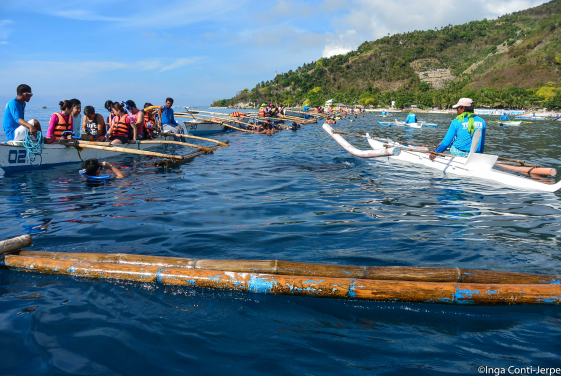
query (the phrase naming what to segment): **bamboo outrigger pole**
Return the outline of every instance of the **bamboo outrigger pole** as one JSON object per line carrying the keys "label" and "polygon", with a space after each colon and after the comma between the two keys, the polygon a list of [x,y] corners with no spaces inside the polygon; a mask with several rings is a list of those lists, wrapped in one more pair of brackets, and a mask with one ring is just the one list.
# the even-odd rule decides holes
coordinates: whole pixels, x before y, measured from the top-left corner
{"label": "bamboo outrigger pole", "polygon": [[160,134],[165,137],[166,136],[182,137],[187,138],[202,140],[215,143],[220,146],[229,146],[229,144],[227,140],[224,144],[224,142],[222,142],[212,139],[195,136],[189,135],[172,133],[168,132],[163,132],[165,133]]}
{"label": "bamboo outrigger pole", "polygon": [[[20,254],[6,254],[0,260],[0,264],[11,269],[45,273],[62,274],[92,278],[106,278],[151,283],[249,291],[251,292],[383,301],[415,302],[449,304],[476,304],[487,305],[510,304],[552,304],[557,305],[561,303],[561,286],[558,279],[552,282],[543,281],[552,276],[535,276],[539,283],[525,284],[508,284],[449,282],[424,282],[404,280],[378,280],[352,277],[329,277],[309,275],[295,275],[265,274],[248,270],[249,265],[245,265],[245,271],[239,272],[222,270],[194,269],[189,267],[189,260],[183,260],[181,265],[162,265],[161,257],[138,256],[140,263],[115,263],[110,260],[125,255],[100,255],[98,261],[78,261],[69,257],[54,258],[52,253],[44,252],[15,251]],[[236,261],[217,260],[216,265],[227,267]],[[309,264],[305,272],[314,271],[313,264]],[[247,261],[255,266],[256,261]],[[278,260],[274,266],[278,268]]]}
{"label": "bamboo outrigger pole", "polygon": [[206,260],[124,254],[76,253],[47,252],[19,250],[25,246],[31,244],[31,237],[24,236],[0,242],[0,249],[12,253],[0,255],[0,265],[14,270],[68,275],[92,278],[107,278],[151,283],[249,291],[251,292],[384,301],[416,302],[450,304],[478,304],[487,305],[510,304],[561,304],[561,291],[560,276],[453,268],[388,267],[317,264],[276,260]]}
{"label": "bamboo outrigger pole", "polygon": [[130,154],[144,155],[157,157],[171,159],[183,160],[184,157],[177,155],[166,154],[155,152],[133,149],[125,148],[121,147],[109,146],[101,146],[86,144],[79,143],[76,147],[80,148],[84,148],[102,150],[125,153]]}

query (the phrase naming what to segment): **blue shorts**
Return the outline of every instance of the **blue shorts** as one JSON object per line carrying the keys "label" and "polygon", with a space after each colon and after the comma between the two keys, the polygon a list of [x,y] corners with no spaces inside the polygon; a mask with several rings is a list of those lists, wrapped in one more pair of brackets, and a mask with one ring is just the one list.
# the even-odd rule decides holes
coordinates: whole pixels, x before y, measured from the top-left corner
{"label": "blue shorts", "polygon": [[470,152],[465,152],[456,148],[457,147],[452,146],[450,150],[450,152],[452,155],[464,157],[468,157],[469,153]]}

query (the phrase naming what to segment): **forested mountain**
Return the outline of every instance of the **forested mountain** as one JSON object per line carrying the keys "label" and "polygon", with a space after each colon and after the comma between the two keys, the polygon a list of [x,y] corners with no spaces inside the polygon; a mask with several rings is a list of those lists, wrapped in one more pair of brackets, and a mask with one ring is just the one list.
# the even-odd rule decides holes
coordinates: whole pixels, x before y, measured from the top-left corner
{"label": "forested mountain", "polygon": [[474,21],[465,24],[424,31],[416,31],[384,37],[375,41],[365,42],[355,51],[305,64],[294,71],[278,74],[273,80],[259,83],[251,90],[245,89],[237,93],[235,97],[214,102],[212,106],[236,106],[240,103],[282,102],[287,105],[301,104],[322,105],[329,99],[348,104],[360,103],[364,105],[387,106],[394,100],[397,107],[416,106],[449,108],[461,96],[472,97],[478,105],[519,108],[535,106],[555,108],[561,106],[561,0],[555,0],[537,7],[503,16],[495,20]]}

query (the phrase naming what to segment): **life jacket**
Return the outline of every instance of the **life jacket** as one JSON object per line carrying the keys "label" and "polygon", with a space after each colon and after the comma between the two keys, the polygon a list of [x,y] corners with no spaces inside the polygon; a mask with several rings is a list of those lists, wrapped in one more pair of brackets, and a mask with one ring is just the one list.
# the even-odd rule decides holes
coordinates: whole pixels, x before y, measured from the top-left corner
{"label": "life jacket", "polygon": [[244,113],[238,112],[234,112],[230,114],[230,116],[235,117],[239,117],[247,115]]}
{"label": "life jacket", "polygon": [[259,111],[258,115],[260,116],[258,117],[266,117],[264,108],[260,108]]}
{"label": "life jacket", "polygon": [[73,119],[71,115],[69,115],[68,119],[68,123],[64,118],[61,113],[57,112],[52,115],[56,115],[58,119],[58,123],[55,127],[53,134],[54,134],[56,140],[60,139],[63,136],[64,132],[73,132]]}
{"label": "life jacket", "polygon": [[129,130],[130,124],[126,124],[126,120],[128,116],[126,114],[119,118],[118,116],[117,122],[114,123],[112,136],[115,137],[129,137]]}

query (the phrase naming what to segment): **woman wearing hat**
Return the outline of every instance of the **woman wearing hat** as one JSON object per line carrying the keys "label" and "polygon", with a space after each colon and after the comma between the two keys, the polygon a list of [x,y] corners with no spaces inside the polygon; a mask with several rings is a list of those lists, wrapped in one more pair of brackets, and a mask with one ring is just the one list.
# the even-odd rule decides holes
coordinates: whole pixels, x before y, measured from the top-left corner
{"label": "woman wearing hat", "polygon": [[[456,105],[452,106],[457,110],[457,117],[452,122],[444,138],[440,144],[435,150],[436,153],[443,153],[451,144],[450,153],[453,155],[467,157],[470,151],[473,135],[476,129],[481,129],[481,136],[476,151],[478,153],[484,153],[486,123],[482,118],[474,114],[473,100],[469,98],[461,98]],[[437,155],[431,152],[430,159],[434,160]]]}

